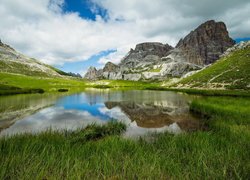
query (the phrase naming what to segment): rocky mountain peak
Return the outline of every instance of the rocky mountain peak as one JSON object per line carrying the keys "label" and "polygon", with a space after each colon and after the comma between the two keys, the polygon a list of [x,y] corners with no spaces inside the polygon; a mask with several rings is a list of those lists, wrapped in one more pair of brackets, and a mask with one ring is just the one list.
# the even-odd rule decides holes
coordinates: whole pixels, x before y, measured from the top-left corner
{"label": "rocky mountain peak", "polygon": [[184,53],[185,55],[185,59],[189,62],[194,63],[199,65],[203,65],[210,64],[216,61],[219,57],[225,51],[230,47],[232,47],[235,43],[235,41],[229,37],[229,35],[226,26],[223,22],[216,22],[213,20],[211,20],[204,23],[199,26],[193,31],[192,31],[184,38],[179,41],[176,47],[177,48],[181,49]]}
{"label": "rocky mountain peak", "polygon": [[[127,67],[125,68],[130,68],[135,66],[139,64],[144,61],[148,61],[148,59],[152,59],[152,62],[161,58],[162,57],[166,56],[171,49],[173,49],[173,47],[167,44],[163,44],[158,42],[145,42],[143,43],[137,44],[134,50],[132,48],[129,52],[121,61],[120,66]],[[152,57],[154,58],[149,58]]]}
{"label": "rocky mountain peak", "polygon": [[104,67],[103,70],[103,72],[115,72],[119,67],[113,63],[111,62],[107,62]]}
{"label": "rocky mountain peak", "polygon": [[137,44],[135,48],[135,52],[139,52],[144,51],[151,52],[151,55],[157,55],[161,57],[165,55],[169,50],[173,48],[172,46],[171,48],[171,46],[167,44],[163,44],[158,42],[145,42],[143,43]]}
{"label": "rocky mountain peak", "polygon": [[84,77],[85,78],[91,80],[96,80],[98,78],[97,75],[97,69],[95,67],[91,66],[90,66],[87,71],[87,72]]}

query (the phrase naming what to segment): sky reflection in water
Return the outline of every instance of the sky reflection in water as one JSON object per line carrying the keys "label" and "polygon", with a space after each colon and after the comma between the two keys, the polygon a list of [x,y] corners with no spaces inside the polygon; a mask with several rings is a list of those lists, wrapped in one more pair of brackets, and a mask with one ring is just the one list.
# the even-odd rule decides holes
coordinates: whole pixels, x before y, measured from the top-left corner
{"label": "sky reflection in water", "polygon": [[[85,127],[89,124],[102,124],[112,119],[124,122],[128,125],[127,130],[124,135],[128,137],[135,137],[142,136],[150,132],[162,132],[167,131],[173,133],[179,133],[183,131],[195,130],[199,128],[201,124],[199,120],[198,120],[189,113],[188,101],[191,100],[189,96],[178,94],[174,92],[154,91],[141,91],[137,90],[119,91],[90,89],[81,93],[57,98],[49,107],[45,103],[45,107],[32,114],[20,119],[1,131],[1,135],[10,135],[19,133],[30,132],[34,133],[44,131],[48,129],[59,130],[73,130]],[[42,101],[45,102],[50,97],[42,98]]]}

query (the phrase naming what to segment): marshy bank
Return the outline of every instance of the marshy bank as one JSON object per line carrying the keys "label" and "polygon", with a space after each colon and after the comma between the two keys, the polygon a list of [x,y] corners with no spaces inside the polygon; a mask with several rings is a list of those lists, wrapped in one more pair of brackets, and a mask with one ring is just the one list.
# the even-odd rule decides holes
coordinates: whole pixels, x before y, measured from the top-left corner
{"label": "marshy bank", "polygon": [[36,178],[40,179],[44,178],[48,179],[97,178],[104,179],[108,178],[123,179],[143,179],[147,178],[156,179],[162,178],[185,179],[199,179],[203,178],[226,179],[247,179],[250,175],[250,164],[249,160],[250,154],[250,131],[249,127],[250,123],[250,100],[246,98],[228,98],[208,97],[202,99],[194,100],[191,104],[191,110],[204,115],[209,119],[206,122],[209,128],[209,131],[195,131],[188,133],[173,134],[165,133],[157,134],[156,140],[152,142],[148,142],[143,139],[137,141],[122,138],[119,134],[125,131],[125,127],[122,123],[116,122],[112,122],[105,126],[89,126],[84,130],[73,133],[65,131],[60,133],[51,131],[42,133],[35,135],[27,134],[0,139],[0,159],[1,163],[0,174],[1,179],[11,178],[18,179],[32,179]]}

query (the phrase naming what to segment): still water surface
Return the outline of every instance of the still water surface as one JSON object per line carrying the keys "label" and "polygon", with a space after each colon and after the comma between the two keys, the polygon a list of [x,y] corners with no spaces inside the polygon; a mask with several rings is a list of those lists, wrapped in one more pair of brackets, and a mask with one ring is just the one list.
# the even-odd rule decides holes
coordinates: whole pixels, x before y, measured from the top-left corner
{"label": "still water surface", "polygon": [[191,96],[186,95],[173,92],[162,91],[128,90],[108,90],[88,89],[81,93],[71,95],[65,94],[23,95],[0,97],[0,136],[17,134],[22,133],[36,133],[50,129],[55,130],[73,130],[85,127],[90,124],[103,124],[111,120],[121,121],[127,124],[128,128],[124,135],[127,137],[137,137],[145,135],[152,132],[162,132],[167,131],[171,133],[179,133],[185,131],[191,131],[199,129],[202,125],[202,121],[192,115],[189,111],[189,103],[193,100]]}

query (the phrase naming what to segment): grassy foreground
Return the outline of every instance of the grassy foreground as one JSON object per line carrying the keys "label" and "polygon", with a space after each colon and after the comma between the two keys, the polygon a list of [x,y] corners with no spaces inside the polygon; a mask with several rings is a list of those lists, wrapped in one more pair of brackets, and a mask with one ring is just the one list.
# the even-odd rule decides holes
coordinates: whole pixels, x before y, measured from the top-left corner
{"label": "grassy foreground", "polygon": [[250,176],[250,113],[249,109],[250,105],[250,100],[246,98],[223,97],[221,98],[208,97],[203,99],[198,99],[191,104],[191,110],[201,114],[208,118],[207,123],[209,130],[173,135],[167,133],[158,135],[155,141],[151,142],[147,142],[143,140],[136,141],[122,138],[119,134],[125,130],[125,126],[119,123],[112,122],[103,127],[97,126],[90,126],[84,130],[80,130],[75,132],[47,132],[37,135],[22,135],[0,140],[0,179],[105,179],[165,179],[169,178],[178,179],[248,179]]}

